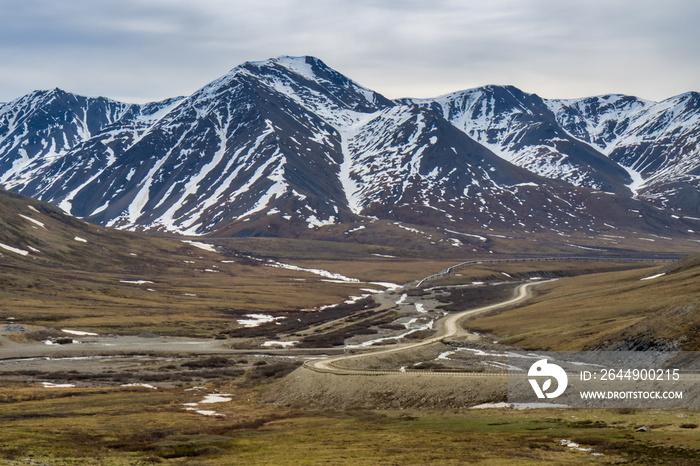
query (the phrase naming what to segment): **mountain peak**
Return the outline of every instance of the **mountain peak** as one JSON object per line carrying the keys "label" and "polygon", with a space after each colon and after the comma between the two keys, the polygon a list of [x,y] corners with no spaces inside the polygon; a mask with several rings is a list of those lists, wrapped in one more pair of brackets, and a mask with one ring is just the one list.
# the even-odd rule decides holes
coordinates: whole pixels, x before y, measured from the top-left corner
{"label": "mountain peak", "polygon": [[300,74],[304,75],[306,74],[312,76],[309,72],[313,72],[316,69],[327,71],[331,69],[321,59],[311,56],[280,56],[269,60],[266,62],[280,65]]}
{"label": "mountain peak", "polygon": [[316,80],[319,73],[327,73],[332,70],[321,60],[312,56],[282,56],[260,61],[248,61],[233,69],[232,72],[236,72],[242,70],[255,73],[268,72],[273,69],[283,68],[290,72],[294,73],[310,80]]}
{"label": "mountain peak", "polygon": [[700,108],[700,93],[695,91],[691,91],[671,98],[666,100],[674,102],[682,103],[691,108],[696,109]]}
{"label": "mountain peak", "polygon": [[[646,212],[640,203],[659,193],[675,203],[673,196],[647,182],[656,170],[662,170],[670,147],[683,156],[673,178],[664,178],[664,183],[688,180],[682,199],[688,205],[696,199],[698,181],[688,176],[700,163],[694,141],[696,92],[646,111],[636,99],[620,96],[574,101],[547,101],[509,85],[491,85],[460,91],[433,99],[404,99],[392,101],[360,85],[313,56],[284,56],[244,63],[186,98],[140,105],[80,97],[58,89],[40,92],[0,107],[0,185],[52,202],[79,216],[115,227],[204,234],[220,230],[241,235],[300,235],[317,226],[359,221],[358,215],[468,229],[510,228],[516,224],[531,231],[557,227],[561,231],[597,231],[628,217],[628,211]],[[633,180],[619,164],[646,183],[635,200],[627,187]],[[592,189],[616,194],[619,203],[609,209],[602,197]],[[635,214],[632,219],[645,231],[644,219]],[[655,142],[660,134],[667,134],[668,145]],[[679,138],[677,128],[689,137]]]}
{"label": "mountain peak", "polygon": [[210,83],[200,90],[208,93],[213,90],[227,87],[242,77],[251,77],[257,82],[266,83],[274,85],[287,81],[291,78],[295,80],[301,79],[318,84],[330,84],[346,88],[353,87],[364,90],[368,93],[372,92],[355,83],[345,76],[329,67],[321,60],[312,56],[282,56],[260,61],[248,61],[234,68],[218,79]]}
{"label": "mountain peak", "polygon": [[321,60],[312,56],[282,56],[262,61],[248,62],[233,70],[232,75],[242,74],[252,78],[258,83],[262,83],[284,93],[296,94],[295,98],[306,101],[309,105],[309,89],[318,95],[330,96],[340,107],[364,113],[376,111],[378,108],[394,106],[393,102],[381,95],[355,82],[346,76],[330,67]]}

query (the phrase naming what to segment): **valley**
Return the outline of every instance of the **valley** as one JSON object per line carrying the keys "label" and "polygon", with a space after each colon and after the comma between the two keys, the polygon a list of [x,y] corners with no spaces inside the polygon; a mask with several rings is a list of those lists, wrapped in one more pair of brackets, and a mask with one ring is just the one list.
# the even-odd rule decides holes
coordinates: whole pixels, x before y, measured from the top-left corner
{"label": "valley", "polygon": [[[202,357],[243,355],[299,364],[311,358],[348,352],[362,353],[365,366],[399,369],[401,364],[389,367],[378,354],[364,358],[378,348],[403,348],[399,360],[413,366],[440,367],[425,356],[442,354],[457,342],[484,344],[496,339],[511,346],[527,345],[527,334],[532,331],[540,349],[581,349],[591,347],[592,341],[573,339],[565,329],[574,317],[582,319],[576,328],[610,341],[611,332],[618,332],[621,343],[634,327],[646,329],[636,340],[641,346],[668,337],[666,345],[679,345],[682,326],[675,337],[656,323],[648,295],[631,293],[640,299],[636,313],[630,311],[635,302],[625,297],[626,311],[601,305],[600,313],[577,311],[557,304],[568,283],[580,292],[589,311],[599,283],[637,283],[659,291],[671,279],[670,290],[688,288],[687,296],[676,293],[676,301],[687,307],[695,304],[692,282],[696,268],[693,259],[670,263],[689,243],[668,242],[670,251],[662,254],[627,248],[583,248],[542,238],[532,246],[551,255],[528,258],[527,249],[514,256],[511,251],[525,244],[518,237],[475,237],[483,252],[470,251],[466,244],[448,246],[476,259],[457,261],[435,233],[417,245],[410,242],[401,247],[350,242],[264,238],[171,238],[116,231],[78,221],[49,205],[9,193],[3,195],[4,244],[14,244],[25,255],[6,248],[3,252],[0,317],[7,324],[0,331],[0,355],[14,368],[5,375],[37,371],[25,381],[61,384],[72,378],[82,380],[83,386],[107,386],[124,375],[123,370],[106,377],[102,372],[103,358],[137,357],[152,361],[144,383],[155,377],[171,384],[179,377],[166,376],[169,357],[182,358],[181,364]],[[438,330],[461,312],[506,301],[517,286],[526,282],[542,291],[515,310],[472,317],[460,324],[478,330],[482,336],[458,334],[453,322],[449,337]],[[22,360],[42,358],[85,366],[85,373],[68,377],[65,372],[24,368]],[[665,320],[666,290],[655,292]],[[557,328],[551,316],[575,312],[561,321],[565,328]],[[502,318],[512,326],[503,328],[490,324]],[[695,348],[696,340],[685,338],[684,348]],[[567,342],[544,343],[565,334]],[[668,269],[652,281],[638,280]],[[609,331],[596,330],[596,322],[603,322]],[[525,320],[513,326],[525,308]],[[583,253],[590,256],[569,256],[562,253]],[[239,370],[254,369],[253,361]],[[547,323],[535,320],[541,312]],[[417,234],[400,227],[411,238]],[[577,302],[568,298],[569,307]]]}
{"label": "valley", "polygon": [[[340,347],[310,348],[262,345],[264,339],[283,337],[269,332],[275,321],[248,328],[266,336],[254,347],[239,347],[248,337],[222,340],[149,335],[78,335],[66,333],[81,343],[58,345],[0,340],[0,395],[3,445],[0,452],[8,461],[79,461],[85,464],[134,464],[141,462],[224,464],[287,461],[375,462],[361,445],[375,445],[396,461],[450,461],[457,450],[436,451],[428,446],[433,441],[476,444],[467,454],[473,461],[495,461],[504,451],[528,465],[548,461],[582,464],[616,461],[695,462],[700,448],[693,428],[700,422],[696,411],[509,409],[468,409],[475,405],[504,399],[504,378],[482,375],[498,369],[487,355],[515,349],[483,333],[463,333],[461,326],[471,329],[483,317],[453,310],[487,306],[476,311],[506,316],[523,308],[516,300],[545,301],[550,293],[543,290],[587,277],[613,283],[611,276],[628,283],[663,273],[693,273],[698,269],[692,260],[669,263],[564,260],[484,262],[457,269],[423,290],[406,286],[372,295],[379,305],[374,313],[394,306],[399,318],[391,325],[373,327],[376,333],[357,334]],[[350,324],[337,318],[296,333],[330,332],[336,326]],[[515,284],[525,279],[535,295],[524,291],[512,299]],[[638,425],[652,424],[651,439],[634,432]],[[293,447],[297,442],[311,442],[318,447],[303,450]],[[525,332],[535,329],[535,324],[519,326]],[[561,277],[549,283],[542,277]],[[413,324],[415,340],[407,333]],[[590,275],[575,276],[584,268]],[[54,446],[57,431],[62,441]],[[391,449],[396,444],[411,446]]]}
{"label": "valley", "polygon": [[[470,409],[476,405],[504,400],[504,377],[484,375],[500,369],[502,351],[517,351],[518,341],[535,331],[539,342],[556,341],[564,328],[581,329],[601,321],[596,312],[567,310],[558,296],[577,289],[585,303],[602,285],[622,290],[644,283],[648,288],[634,311],[651,341],[669,337],[643,298],[658,294],[660,303],[675,289],[678,304],[693,305],[697,258],[675,261],[691,243],[668,242],[668,253],[627,250],[592,251],[544,238],[537,243],[513,237],[473,238],[486,250],[478,256],[466,246],[457,260],[454,245],[398,228],[394,230],[415,242],[376,245],[350,242],[264,238],[167,238],[106,229],[76,220],[39,201],[7,195],[3,198],[3,243],[28,252],[24,255],[5,248],[1,253],[2,291],[0,341],[0,416],[2,420],[0,456],[9,464],[27,462],[102,464],[174,463],[227,464],[300,461],[376,462],[363,446],[374,445],[399,462],[450,461],[461,447],[437,451],[422,440],[477,445],[467,455],[476,461],[496,461],[504,449],[528,465],[547,460],[575,464],[616,461],[696,461],[699,448],[693,427],[700,423],[696,411],[513,409]],[[512,329],[502,330],[488,319],[517,320],[523,306],[549,305],[547,334],[542,333],[537,310]],[[522,303],[512,302],[513,289],[524,281],[535,293]],[[603,321],[619,320],[619,329],[628,326],[632,310],[619,314],[614,306]],[[633,431],[642,424],[653,425],[652,441]],[[521,245],[549,252],[546,257],[532,258]],[[342,374],[309,369],[326,363]],[[486,316],[462,314],[486,305]],[[295,443],[312,441],[317,448],[300,450]],[[560,321],[551,317],[561,310],[567,317]],[[451,322],[449,336],[443,332],[445,322]],[[69,338],[70,344],[46,344]],[[571,327],[573,314],[582,321]]]}
{"label": "valley", "polygon": [[424,99],[389,99],[351,80],[313,56],[246,62],[188,96],[131,105],[103,97],[84,97],[58,89],[33,92],[0,106],[0,461],[9,464],[230,464],[309,463],[404,464],[481,462],[498,465],[504,451],[524,464],[695,464],[700,458],[697,409],[573,409],[548,403],[508,404],[508,353],[534,359],[542,351],[700,352],[700,309],[698,95],[693,91],[658,102],[616,94],[577,99],[544,99],[511,86],[486,86]]}

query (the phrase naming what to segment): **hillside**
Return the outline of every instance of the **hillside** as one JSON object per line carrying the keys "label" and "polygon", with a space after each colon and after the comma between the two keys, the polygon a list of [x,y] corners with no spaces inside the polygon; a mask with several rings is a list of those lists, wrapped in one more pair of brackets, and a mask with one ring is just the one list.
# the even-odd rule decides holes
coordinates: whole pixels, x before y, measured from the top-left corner
{"label": "hillside", "polygon": [[[145,331],[170,335],[215,336],[240,327],[248,314],[261,314],[285,318],[317,306],[340,303],[371,285],[363,281],[415,280],[430,271],[437,271],[449,265],[451,260],[423,258],[416,253],[390,257],[388,253],[403,254],[402,249],[389,249],[378,246],[340,246],[336,243],[318,243],[231,240],[220,246],[120,231],[90,224],[67,215],[52,205],[0,190],[0,321],[30,327],[65,328],[104,333],[138,334]],[[336,280],[328,280],[333,273],[337,273]],[[345,279],[342,274],[355,274]]]}
{"label": "hillside", "polygon": [[696,254],[662,267],[626,272],[614,272],[562,279],[540,287],[540,295],[529,305],[492,316],[475,319],[465,324],[469,329],[494,333],[503,343],[530,348],[561,350],[602,349],[609,350],[662,350],[681,349],[689,351],[700,351],[700,255]]}

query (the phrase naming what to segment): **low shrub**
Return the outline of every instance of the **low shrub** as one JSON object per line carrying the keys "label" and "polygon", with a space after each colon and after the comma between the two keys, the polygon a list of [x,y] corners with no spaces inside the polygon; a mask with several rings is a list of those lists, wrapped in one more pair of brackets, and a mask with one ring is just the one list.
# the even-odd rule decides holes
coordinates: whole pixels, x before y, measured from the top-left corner
{"label": "low shrub", "polygon": [[223,357],[216,356],[203,359],[199,359],[181,364],[181,368],[182,367],[193,369],[208,368],[212,368],[225,367],[233,365],[233,362],[227,358]]}
{"label": "low shrub", "polygon": [[255,367],[246,372],[247,379],[252,382],[259,382],[268,379],[276,379],[281,378],[289,374],[299,367],[303,363],[299,362],[292,362],[284,361],[282,362],[278,362]]}

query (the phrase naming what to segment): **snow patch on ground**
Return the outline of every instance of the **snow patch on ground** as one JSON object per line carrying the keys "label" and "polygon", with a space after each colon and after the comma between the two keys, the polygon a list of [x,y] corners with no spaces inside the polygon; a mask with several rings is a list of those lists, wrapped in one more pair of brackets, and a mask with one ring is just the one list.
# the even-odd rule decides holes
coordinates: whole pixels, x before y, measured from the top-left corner
{"label": "snow patch on ground", "polygon": [[80,331],[75,330],[61,329],[62,332],[78,336],[98,336],[98,334],[96,333]]}
{"label": "snow patch on ground", "polygon": [[261,345],[264,347],[268,347],[281,346],[286,348],[287,347],[291,347],[300,342],[296,341],[266,341]]}
{"label": "snow patch on ground", "polygon": [[265,265],[272,267],[280,268],[297,271],[306,272],[318,275],[327,278],[335,280],[339,280],[343,282],[354,283],[360,283],[360,280],[344,276],[344,275],[335,273],[320,269],[312,269],[304,268],[271,260],[268,260]]}
{"label": "snow patch on ground", "polygon": [[232,401],[231,395],[222,393],[220,394],[212,394],[206,395],[204,399],[198,403],[184,403],[183,406],[185,406],[185,410],[192,411],[202,415],[209,416],[225,416],[212,410],[206,410],[198,409],[198,406],[202,404],[210,404],[226,402]]}
{"label": "snow patch on ground", "polygon": [[46,388],[72,388],[76,386],[73,384],[57,384],[49,382],[42,382],[42,385]]}
{"label": "snow patch on ground", "polygon": [[343,302],[346,304],[353,304],[361,300],[370,296],[370,294],[365,294],[357,296],[352,296],[348,299]]}
{"label": "snow patch on ground", "polygon": [[381,291],[379,290],[367,288],[363,288],[359,290],[362,291],[374,294],[376,293],[380,293]]}
{"label": "snow patch on ground", "polygon": [[637,198],[639,190],[644,187],[645,181],[640,172],[630,167],[626,167],[623,165],[619,166],[627,171],[632,181],[632,182],[626,186],[631,190],[633,194],[633,198]]}
{"label": "snow patch on ground", "polygon": [[28,251],[21,249],[12,247],[8,245],[1,243],[0,244],[0,248],[19,254],[23,256],[27,256],[29,253]]}
{"label": "snow patch on ground", "polygon": [[201,401],[200,404],[208,404],[233,401],[230,394],[211,394],[205,396],[204,400]]}
{"label": "snow patch on ground", "polygon": [[460,235],[465,236],[472,237],[484,242],[488,240],[486,237],[480,235],[472,234],[465,233],[447,229],[445,229],[446,232]]}
{"label": "snow patch on ground", "polygon": [[458,352],[455,350],[450,351],[444,352],[437,356],[436,359],[437,360],[446,360],[451,359],[448,357]]}
{"label": "snow patch on ground", "polygon": [[659,274],[658,274],[642,278],[639,280],[651,280],[657,278],[658,278],[665,275],[665,273],[661,273]]}
{"label": "snow patch on ground", "polygon": [[[591,452],[592,449],[589,447],[582,447],[577,443],[567,439],[561,439],[560,441],[560,445],[565,446],[572,450],[577,451],[587,452]],[[602,454],[598,453],[591,453],[592,455],[597,456],[602,456]]]}
{"label": "snow patch on ground", "polygon": [[351,233],[365,229],[366,229],[366,226],[362,225],[346,231],[343,233],[346,234],[346,235]]}
{"label": "snow patch on ground", "polygon": [[32,223],[45,229],[46,229],[45,225],[41,222],[30,217],[20,214],[19,216]]}
{"label": "snow patch on ground", "polygon": [[250,319],[237,319],[237,322],[241,325],[248,328],[257,327],[264,323],[273,322],[277,320],[283,319],[285,317],[274,317],[269,315],[263,314],[249,314],[245,315]]}
{"label": "snow patch on ground", "polygon": [[310,215],[306,220],[308,228],[319,228],[325,226],[332,225],[336,224],[336,219],[333,215],[327,220],[323,220],[319,219],[314,215]]}
{"label": "snow patch on ground", "polygon": [[210,244],[195,241],[183,240],[184,243],[190,244],[190,245],[198,248],[201,249],[212,252],[218,252],[214,246]]}
{"label": "snow patch on ground", "polygon": [[381,286],[387,288],[387,290],[392,291],[402,288],[402,285],[394,284],[396,283],[386,282],[370,282],[370,284]]}
{"label": "snow patch on ground", "polygon": [[394,222],[394,225],[398,226],[398,227],[403,229],[412,233],[424,235],[426,235],[426,233],[417,229],[409,227],[403,225],[398,222]]}

